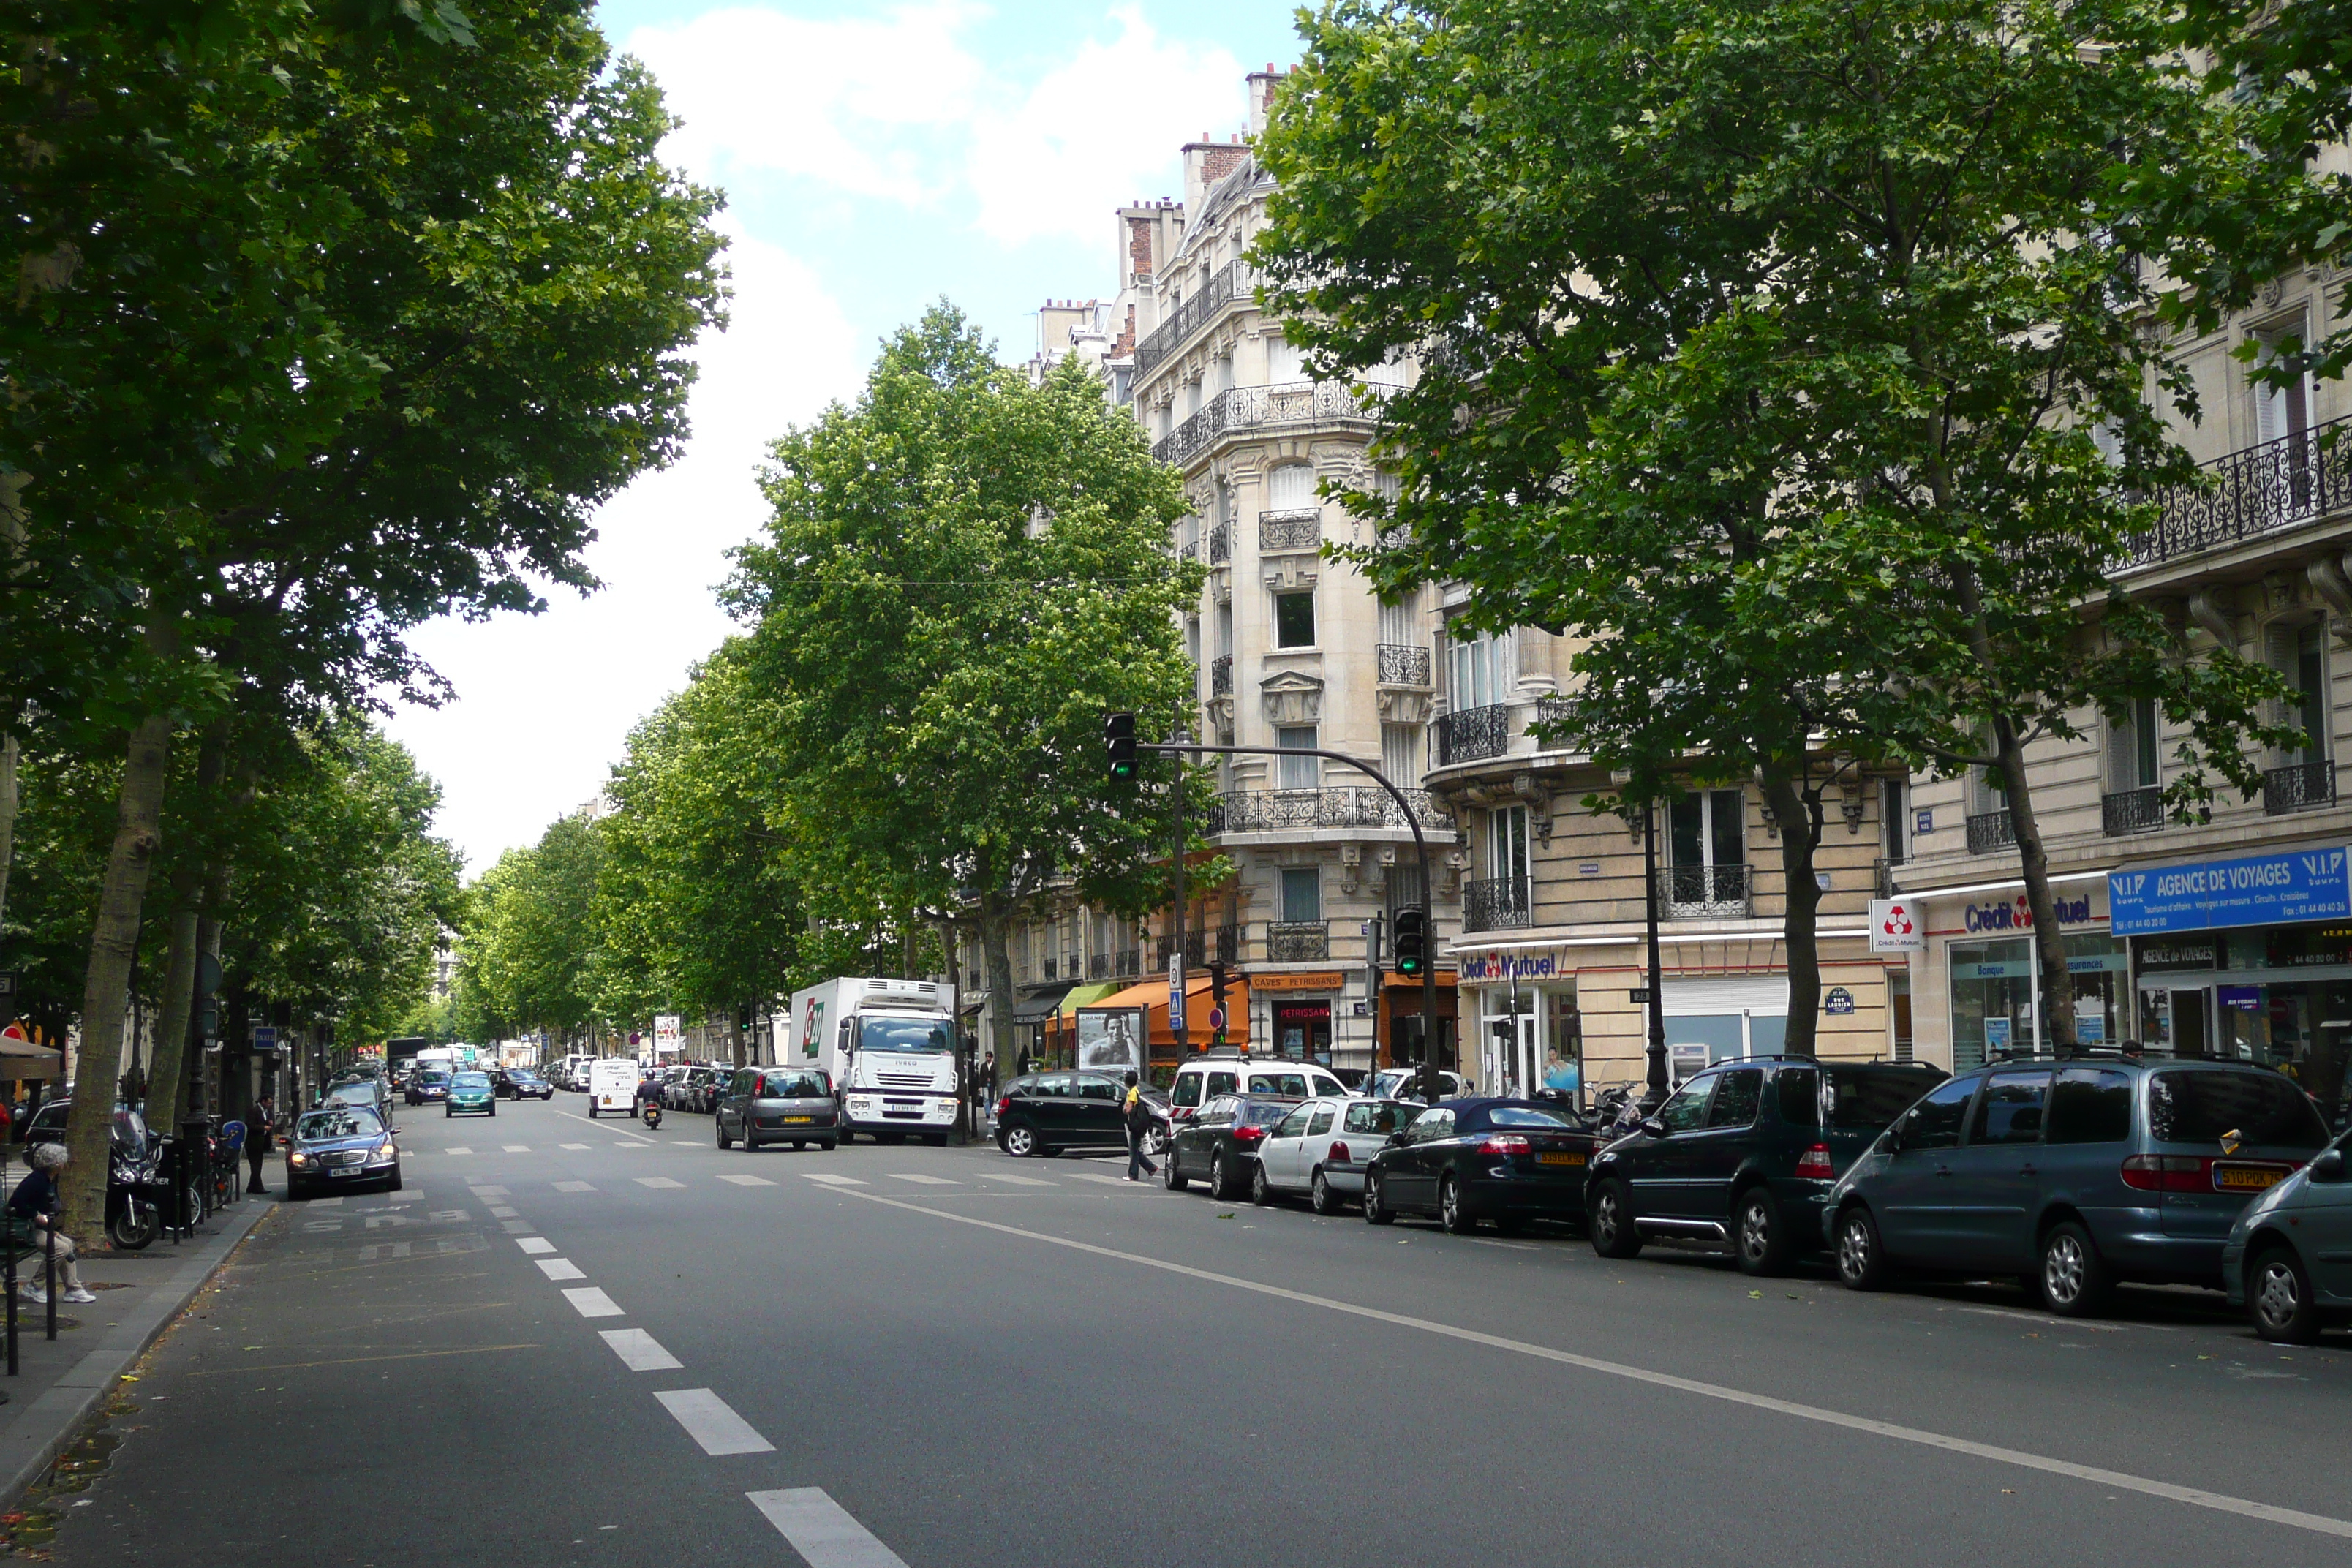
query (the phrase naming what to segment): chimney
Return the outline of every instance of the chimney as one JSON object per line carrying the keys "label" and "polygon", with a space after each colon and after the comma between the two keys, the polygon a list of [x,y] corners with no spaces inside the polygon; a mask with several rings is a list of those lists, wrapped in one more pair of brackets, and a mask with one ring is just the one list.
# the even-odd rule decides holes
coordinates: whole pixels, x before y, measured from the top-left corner
{"label": "chimney", "polygon": [[1270,61],[1262,72],[1252,73],[1247,77],[1248,133],[1253,140],[1265,131],[1270,122],[1272,103],[1276,88],[1287,73],[1278,70]]}

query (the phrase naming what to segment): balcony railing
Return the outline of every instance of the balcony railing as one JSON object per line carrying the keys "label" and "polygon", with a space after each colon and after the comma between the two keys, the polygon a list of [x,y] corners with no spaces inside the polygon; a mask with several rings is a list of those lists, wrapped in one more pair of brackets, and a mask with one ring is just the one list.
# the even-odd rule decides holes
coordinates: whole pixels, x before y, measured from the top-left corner
{"label": "balcony railing", "polygon": [[[1211,802],[1208,834],[1291,831],[1321,828],[1407,828],[1410,825],[1393,799],[1383,790],[1368,785],[1229,792]],[[1403,795],[1425,830],[1452,830],[1452,819],[1425,790],[1403,789]]]}
{"label": "balcony railing", "polygon": [[[1535,705],[1534,722],[1544,725],[1559,725],[1570,721],[1574,718],[1575,702],[1572,698],[1556,695],[1538,698]],[[1545,742],[1546,746],[1558,742]]]}
{"label": "balcony railing", "polygon": [[1378,680],[1382,685],[1426,688],[1432,684],[1432,653],[1425,646],[1377,644]]}
{"label": "balcony railing", "polygon": [[1261,552],[1318,550],[1322,542],[1322,516],[1320,508],[1307,508],[1261,511],[1259,515],[1259,546]]}
{"label": "balcony railing", "polygon": [[1494,704],[1440,715],[1435,722],[1439,766],[1499,756],[1507,751],[1508,729],[1508,705]]}
{"label": "balcony railing", "polygon": [[2275,816],[2312,807],[2332,805],[2336,800],[2336,782],[2333,762],[2315,762],[2266,771],[2263,779],[2264,811]]}
{"label": "balcony railing", "polygon": [[1139,381],[1177,351],[1223,307],[1239,300],[1254,300],[1259,275],[1243,260],[1237,259],[1213,272],[1201,289],[1178,305],[1171,315],[1136,346],[1133,375]]}
{"label": "balcony railing", "polygon": [[1211,696],[1229,696],[1233,691],[1233,658],[1229,655],[1214,658],[1211,665]]}
{"label": "balcony railing", "polygon": [[2157,785],[2105,794],[2102,797],[2102,830],[2105,836],[2123,836],[2154,829],[2164,826],[2163,787]]}
{"label": "balcony railing", "polygon": [[1057,961],[1050,956],[1041,961],[1042,979],[1050,982],[1059,978]]}
{"label": "balcony railing", "polygon": [[1748,914],[1752,885],[1751,867],[1741,865],[1659,867],[1659,900],[1671,919],[1736,918]]}
{"label": "balcony railing", "polygon": [[1463,889],[1464,931],[1475,932],[1528,927],[1530,918],[1529,884],[1524,876],[1466,881]]}
{"label": "balcony railing", "polygon": [[[1238,928],[1232,924],[1223,924],[1206,931],[1197,928],[1190,928],[1183,933],[1187,965],[1192,968],[1204,968],[1211,963],[1233,965],[1238,963],[1239,936]],[[1169,935],[1163,934],[1158,938],[1158,972],[1166,972],[1173,942]]]}
{"label": "balcony railing", "polygon": [[2341,419],[2305,431],[2252,446],[2202,466],[2215,481],[2210,487],[2176,489],[2162,494],[2157,527],[2132,541],[2119,566],[2142,565],[2220,547],[2292,528],[2352,504],[2352,477],[2347,474],[2343,452],[2323,447],[2322,434],[2347,422]]}
{"label": "balcony railing", "polygon": [[2015,840],[2011,812],[2004,810],[1969,816],[1966,820],[1966,837],[1969,853],[1981,854],[2014,845]]}
{"label": "balcony railing", "polygon": [[1213,565],[1230,561],[1230,528],[1224,524],[1217,524],[1208,535],[1208,561]]}
{"label": "balcony railing", "polygon": [[1379,396],[1380,388],[1360,388],[1350,384],[1305,382],[1284,384],[1234,388],[1222,392],[1152,447],[1155,459],[1182,465],[1230,431],[1343,421],[1371,425],[1377,416],[1360,398],[1360,389]]}
{"label": "balcony railing", "polygon": [[1318,921],[1273,922],[1269,924],[1266,943],[1268,963],[1326,962],[1329,955],[1328,922]]}
{"label": "balcony railing", "polygon": [[1089,979],[1097,981],[1133,976],[1140,973],[1140,951],[1139,947],[1090,954],[1087,961],[1087,974]]}

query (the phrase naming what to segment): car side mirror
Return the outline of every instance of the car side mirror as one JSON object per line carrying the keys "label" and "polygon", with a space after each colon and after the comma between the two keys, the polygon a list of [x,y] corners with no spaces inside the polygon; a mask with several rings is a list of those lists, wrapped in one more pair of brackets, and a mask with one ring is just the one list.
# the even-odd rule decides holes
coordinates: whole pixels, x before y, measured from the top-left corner
{"label": "car side mirror", "polygon": [[2339,1148],[2331,1148],[2322,1152],[2311,1163],[2311,1179],[2318,1182],[2334,1183],[2345,1180],[2346,1165],[2344,1152]]}
{"label": "car side mirror", "polygon": [[1643,1119],[1638,1124],[1639,1130],[1654,1137],[1662,1138],[1670,1136],[1672,1130],[1659,1118],[1654,1116]]}
{"label": "car side mirror", "polygon": [[1403,1144],[1407,1140],[1407,1132],[1402,1130],[1388,1135],[1385,1142],[1387,1146],[1392,1147]]}

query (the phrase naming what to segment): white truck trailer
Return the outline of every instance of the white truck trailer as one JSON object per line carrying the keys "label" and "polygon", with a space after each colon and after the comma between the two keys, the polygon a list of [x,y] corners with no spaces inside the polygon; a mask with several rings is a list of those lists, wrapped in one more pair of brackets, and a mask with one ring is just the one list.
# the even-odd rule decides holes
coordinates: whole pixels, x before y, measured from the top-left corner
{"label": "white truck trailer", "polygon": [[886,1142],[898,1142],[910,1135],[943,1145],[955,1122],[958,1102],[956,1032],[948,986],[889,978],[850,977],[830,980],[793,994],[787,1016],[786,1065],[820,1068],[829,1075],[839,1105],[842,1142],[861,1131]]}

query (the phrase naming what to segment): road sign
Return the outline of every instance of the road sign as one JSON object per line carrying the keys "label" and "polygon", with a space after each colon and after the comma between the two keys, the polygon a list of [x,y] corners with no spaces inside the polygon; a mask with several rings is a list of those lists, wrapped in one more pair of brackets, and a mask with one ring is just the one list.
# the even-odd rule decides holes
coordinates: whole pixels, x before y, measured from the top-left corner
{"label": "road sign", "polygon": [[1846,987],[1832,987],[1826,994],[1824,999],[1824,1012],[1832,1016],[1851,1016],[1855,1012],[1856,1005],[1853,994]]}
{"label": "road sign", "polygon": [[251,1047],[257,1050],[275,1050],[278,1045],[278,1029],[268,1026],[257,1026],[251,1031]]}
{"label": "road sign", "polygon": [[16,976],[12,973],[0,973],[0,997],[13,998],[16,993]]}
{"label": "road sign", "polygon": [[1180,943],[1171,952],[1169,968],[1170,1005],[1170,1026],[1171,1032],[1181,1032],[1186,1028],[1184,956]]}
{"label": "road sign", "polygon": [[1910,952],[1925,951],[1924,916],[1911,898],[1900,897],[1872,900],[1869,905],[1871,952]]}
{"label": "road sign", "polygon": [[1636,987],[1630,990],[1629,994],[1632,1003],[1637,1005],[1648,1004],[1652,995],[1649,987]]}

